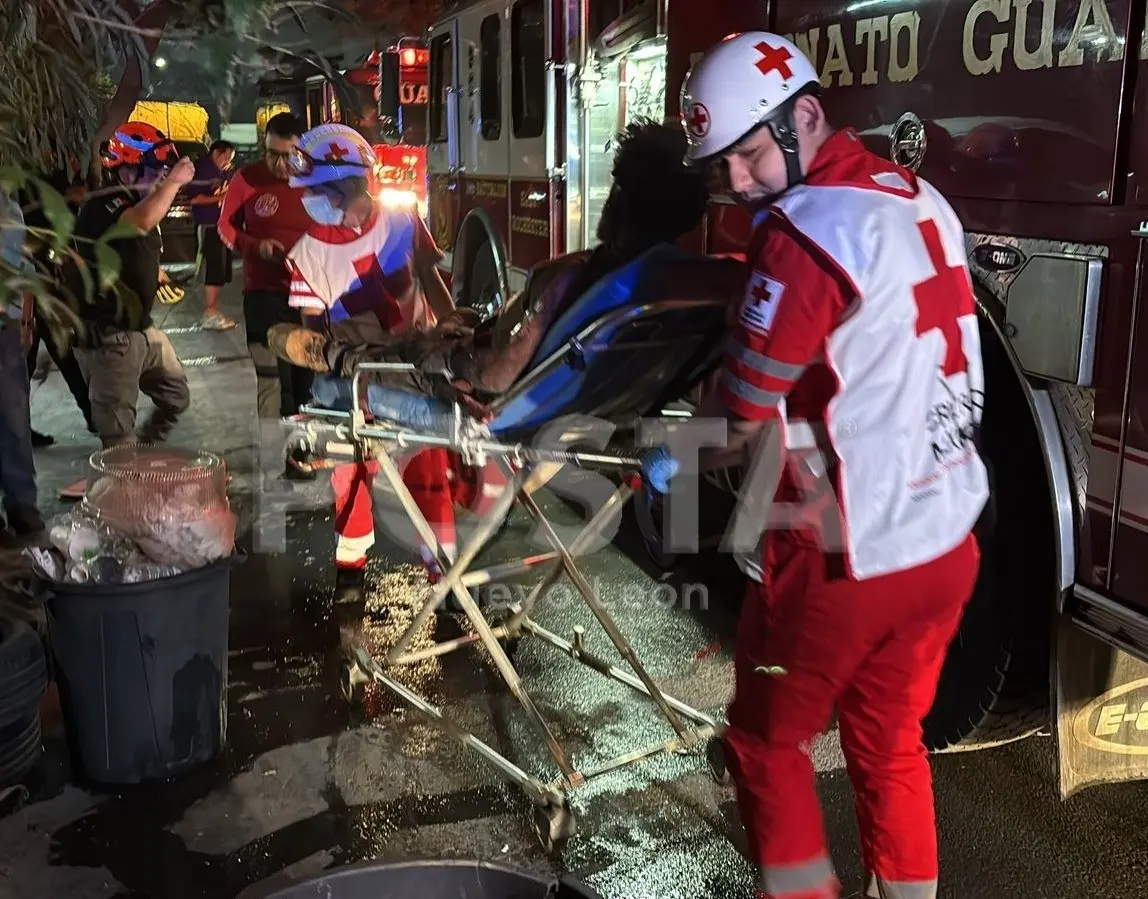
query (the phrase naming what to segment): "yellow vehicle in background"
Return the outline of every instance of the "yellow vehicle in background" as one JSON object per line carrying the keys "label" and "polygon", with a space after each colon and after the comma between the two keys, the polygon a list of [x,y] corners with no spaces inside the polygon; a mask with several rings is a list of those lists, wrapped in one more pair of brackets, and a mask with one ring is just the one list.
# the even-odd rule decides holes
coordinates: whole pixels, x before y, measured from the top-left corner
{"label": "yellow vehicle in background", "polygon": [[278,100],[262,103],[258,106],[256,114],[257,142],[258,146],[262,146],[265,135],[266,123],[275,115],[283,112],[292,113],[292,108],[288,103]]}
{"label": "yellow vehicle in background", "polygon": [[149,101],[138,101],[129,118],[134,121],[142,121],[153,125],[178,144],[202,145],[205,149],[210,143],[208,110],[198,104],[172,101]]}

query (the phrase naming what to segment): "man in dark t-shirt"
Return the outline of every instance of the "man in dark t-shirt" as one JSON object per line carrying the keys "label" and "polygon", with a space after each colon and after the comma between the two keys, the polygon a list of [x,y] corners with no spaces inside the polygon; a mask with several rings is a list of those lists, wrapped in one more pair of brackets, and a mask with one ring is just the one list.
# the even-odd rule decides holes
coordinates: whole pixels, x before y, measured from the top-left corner
{"label": "man in dark t-shirt", "polygon": [[174,145],[157,129],[145,123],[130,122],[120,127],[110,142],[104,161],[118,181],[119,189],[93,197],[83,207],[75,224],[76,250],[94,273],[100,271],[93,243],[114,228],[124,234],[107,242],[120,259],[118,282],[81,306],[80,315],[86,328],[76,347],[76,354],[87,378],[94,425],[105,448],[134,439],[137,399],[141,390],[153,400],[157,409],[138,437],[146,442],[162,440],[191,401],[185,373],[166,335],[152,324],[151,314],[160,280],[161,237],[158,229],[179,189],[193,178],[195,166],[186,158],[178,160]]}
{"label": "man in dark t-shirt", "polygon": [[211,145],[208,153],[196,162],[195,178],[185,191],[191,200],[193,214],[200,236],[200,255],[204,272],[204,314],[200,324],[207,330],[227,330],[235,327],[237,323],[219,310],[219,295],[221,287],[231,282],[233,261],[231,251],[223,242],[218,231],[221,206],[233,172],[232,167],[236,152],[235,146],[228,141],[218,140]]}

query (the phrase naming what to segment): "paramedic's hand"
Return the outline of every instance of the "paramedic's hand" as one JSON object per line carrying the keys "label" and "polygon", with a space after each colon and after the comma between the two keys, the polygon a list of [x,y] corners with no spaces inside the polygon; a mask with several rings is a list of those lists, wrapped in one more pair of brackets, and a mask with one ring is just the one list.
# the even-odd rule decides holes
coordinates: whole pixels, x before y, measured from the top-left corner
{"label": "paramedic's hand", "polygon": [[279,241],[271,239],[265,239],[260,241],[257,247],[258,254],[262,259],[267,260],[281,259],[285,257],[285,251],[283,246]]}
{"label": "paramedic's hand", "polygon": [[642,476],[650,486],[659,493],[664,494],[669,492],[669,482],[680,469],[680,463],[672,457],[664,446],[659,446],[644,455],[642,459]]}

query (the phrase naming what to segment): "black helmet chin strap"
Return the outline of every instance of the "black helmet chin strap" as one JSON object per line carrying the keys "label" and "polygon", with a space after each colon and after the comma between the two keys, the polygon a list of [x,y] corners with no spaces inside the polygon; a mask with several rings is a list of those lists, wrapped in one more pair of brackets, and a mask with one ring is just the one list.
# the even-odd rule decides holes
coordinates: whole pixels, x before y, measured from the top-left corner
{"label": "black helmet chin strap", "polygon": [[804,176],[801,170],[797,132],[793,106],[791,101],[781,110],[775,118],[770,119],[767,123],[772,135],[784,154],[787,173],[787,189],[791,188],[802,181]]}

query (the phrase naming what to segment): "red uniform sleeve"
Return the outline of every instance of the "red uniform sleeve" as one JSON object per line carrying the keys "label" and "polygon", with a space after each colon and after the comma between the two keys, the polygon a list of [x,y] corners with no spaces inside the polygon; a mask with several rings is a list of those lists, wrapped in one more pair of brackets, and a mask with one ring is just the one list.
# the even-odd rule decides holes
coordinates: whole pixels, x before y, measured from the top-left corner
{"label": "red uniform sleeve", "polygon": [[223,243],[243,256],[254,252],[259,243],[244,232],[244,207],[246,202],[254,193],[250,185],[244,177],[242,172],[237,172],[232,180],[222,205],[218,226],[218,232]]}
{"label": "red uniform sleeve", "polygon": [[728,410],[741,419],[761,421],[780,416],[780,405],[808,365],[822,356],[826,339],[856,295],[850,281],[826,253],[786,223],[772,221],[764,226],[771,229],[752,267],[747,292],[732,328],[716,391]]}

